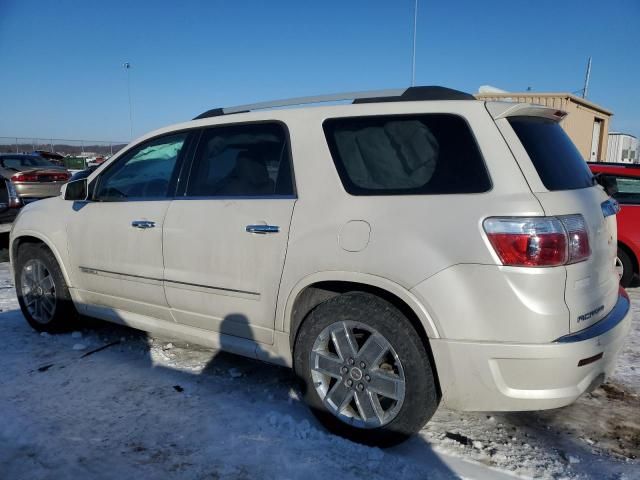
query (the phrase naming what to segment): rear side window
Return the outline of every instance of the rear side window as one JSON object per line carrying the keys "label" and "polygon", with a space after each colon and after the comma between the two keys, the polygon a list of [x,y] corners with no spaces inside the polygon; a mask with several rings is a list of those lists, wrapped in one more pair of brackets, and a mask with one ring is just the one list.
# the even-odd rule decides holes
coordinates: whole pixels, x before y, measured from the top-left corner
{"label": "rear side window", "polygon": [[585,161],[571,140],[556,121],[538,117],[511,117],[508,121],[526,150],[544,186],[550,191],[568,190],[586,188],[594,184],[592,174]]}
{"label": "rear side window", "polygon": [[205,130],[197,150],[190,176],[186,194],[193,197],[243,197],[293,195],[294,189],[286,131],[280,123],[257,123],[250,124],[216,127]]}
{"label": "rear side window", "polygon": [[469,126],[463,118],[450,114],[422,114],[407,116],[382,116],[341,118],[324,121],[324,130],[333,159],[345,189],[352,195],[392,195],[478,193],[487,191],[492,187],[483,159]]}

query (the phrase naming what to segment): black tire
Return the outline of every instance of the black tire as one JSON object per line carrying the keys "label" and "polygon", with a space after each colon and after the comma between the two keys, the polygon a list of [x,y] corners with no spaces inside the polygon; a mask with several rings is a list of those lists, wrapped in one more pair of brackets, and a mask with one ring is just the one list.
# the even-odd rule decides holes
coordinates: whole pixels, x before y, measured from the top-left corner
{"label": "black tire", "polygon": [[[61,270],[52,252],[43,244],[29,244],[19,247],[15,264],[15,283],[19,304],[23,314],[31,327],[40,332],[56,333],[68,331],[74,328],[78,316],[70,295],[69,290]],[[27,306],[22,283],[22,275],[25,268],[33,259],[42,263],[50,275],[54,288],[51,298],[55,299],[53,311],[46,320],[36,318]]]}
{"label": "black tire", "polygon": [[630,286],[634,278],[634,268],[633,263],[630,257],[624,249],[618,248],[617,252],[617,256],[621,264],[623,271],[623,273],[620,279],[620,285],[625,288]]}
{"label": "black tire", "polygon": [[[420,430],[436,411],[440,398],[432,365],[427,352],[418,334],[408,319],[394,305],[379,297],[365,292],[350,292],[332,298],[317,306],[308,316],[300,327],[294,346],[294,369],[300,382],[304,398],[314,414],[327,429],[336,434],[357,442],[382,447],[388,447],[398,444]],[[341,420],[328,409],[315,388],[310,367],[310,358],[314,343],[323,330],[335,323],[344,321],[361,323],[373,328],[385,338],[395,351],[402,365],[405,379],[405,394],[400,410],[390,422],[376,428],[361,428],[350,425]]]}

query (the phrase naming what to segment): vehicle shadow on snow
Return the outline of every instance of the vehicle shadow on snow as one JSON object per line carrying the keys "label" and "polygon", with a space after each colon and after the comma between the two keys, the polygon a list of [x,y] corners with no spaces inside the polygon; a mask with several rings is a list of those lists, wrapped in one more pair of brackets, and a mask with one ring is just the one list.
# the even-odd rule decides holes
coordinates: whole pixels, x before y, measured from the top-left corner
{"label": "vehicle shadow on snow", "polygon": [[[47,438],[47,431],[56,430],[54,437],[78,437],[75,425],[51,425],[50,408],[56,408],[55,418],[73,418],[76,425],[94,425],[95,434],[109,437],[99,454],[88,445],[76,445],[77,451],[66,451],[64,465],[60,459],[48,459],[50,468],[67,478],[78,478],[93,471],[111,455],[111,462],[129,463],[122,472],[129,474],[157,468],[165,475],[180,478],[322,478],[337,476],[348,478],[401,476],[405,478],[459,478],[422,437],[416,435],[403,445],[384,450],[354,443],[327,432],[303,404],[298,382],[291,370],[248,358],[167,339],[162,340],[131,328],[82,317],[82,335],[61,334],[52,350],[37,356],[28,372],[32,382],[49,377],[72,389],[109,382],[109,386],[83,392],[83,400],[60,398],[63,392],[39,400],[44,404],[28,410],[29,420],[40,431],[31,435],[45,442],[58,442],[59,438]],[[28,439],[29,447],[3,453],[0,446],[0,469],[20,476],[24,471],[15,463],[39,457],[38,446]],[[23,323],[25,341],[52,341],[47,335],[29,334],[29,328],[19,311],[0,312],[0,326],[8,316],[14,324],[18,316]],[[222,322],[222,331],[226,330],[225,322],[232,321],[236,332],[240,321],[250,331],[246,318],[234,315]],[[95,407],[112,413],[106,418],[96,414]],[[0,427],[0,442],[12,442]],[[152,415],[155,421],[141,423],[140,416]]]}

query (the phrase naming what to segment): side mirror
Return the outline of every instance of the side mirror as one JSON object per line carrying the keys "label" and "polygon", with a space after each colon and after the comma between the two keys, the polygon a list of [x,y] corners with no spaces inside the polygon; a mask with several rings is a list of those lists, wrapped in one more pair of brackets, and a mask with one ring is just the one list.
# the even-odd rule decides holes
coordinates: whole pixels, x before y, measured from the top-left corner
{"label": "side mirror", "polygon": [[618,192],[617,179],[613,176],[600,174],[595,177],[597,181],[604,189],[607,194],[612,197],[616,195]]}
{"label": "side mirror", "polygon": [[87,178],[71,181],[62,186],[61,191],[61,195],[64,200],[78,201],[82,201],[87,200],[88,192],[88,185]]}

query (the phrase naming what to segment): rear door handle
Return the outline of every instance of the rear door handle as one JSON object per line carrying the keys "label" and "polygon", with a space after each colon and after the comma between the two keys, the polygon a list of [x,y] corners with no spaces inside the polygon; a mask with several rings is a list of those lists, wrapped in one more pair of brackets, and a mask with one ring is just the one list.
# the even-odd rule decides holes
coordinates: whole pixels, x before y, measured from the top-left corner
{"label": "rear door handle", "polygon": [[142,220],[133,220],[131,224],[132,227],[142,229],[154,228],[155,227],[155,223],[154,221]]}
{"label": "rear door handle", "polygon": [[261,234],[271,234],[279,232],[279,226],[259,224],[257,225],[246,225],[246,232],[250,233]]}

